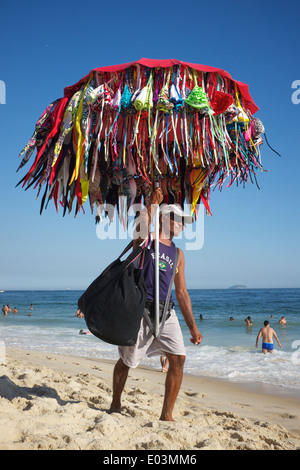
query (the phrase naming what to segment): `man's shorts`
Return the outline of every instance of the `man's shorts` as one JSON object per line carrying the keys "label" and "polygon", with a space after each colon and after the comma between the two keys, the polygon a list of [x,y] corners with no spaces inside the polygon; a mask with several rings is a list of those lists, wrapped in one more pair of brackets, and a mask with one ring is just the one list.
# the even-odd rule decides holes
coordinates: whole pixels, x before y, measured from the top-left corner
{"label": "man's shorts", "polygon": [[263,342],[262,345],[262,349],[266,350],[271,351],[275,348],[274,347],[273,343],[265,342]]}
{"label": "man's shorts", "polygon": [[133,346],[119,346],[119,353],[120,357],[127,366],[131,368],[136,368],[144,356],[150,357],[158,355],[164,355],[168,353],[176,355],[186,355],[184,343],[181,329],[175,310],[171,310],[171,316],[166,320],[159,338],[155,338],[152,334],[144,318],[142,319],[140,329],[138,334],[137,343]]}

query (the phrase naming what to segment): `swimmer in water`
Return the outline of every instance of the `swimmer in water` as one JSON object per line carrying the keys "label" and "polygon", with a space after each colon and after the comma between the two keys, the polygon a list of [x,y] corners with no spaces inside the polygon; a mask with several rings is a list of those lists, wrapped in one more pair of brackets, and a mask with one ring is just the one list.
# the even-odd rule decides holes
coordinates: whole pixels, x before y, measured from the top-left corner
{"label": "swimmer in water", "polygon": [[259,330],[256,341],[256,346],[257,348],[260,337],[262,337],[262,351],[264,354],[268,353],[272,353],[272,352],[274,348],[273,341],[273,337],[275,338],[280,348],[282,347],[276,334],[273,328],[271,328],[270,323],[267,321],[264,322],[264,327]]}

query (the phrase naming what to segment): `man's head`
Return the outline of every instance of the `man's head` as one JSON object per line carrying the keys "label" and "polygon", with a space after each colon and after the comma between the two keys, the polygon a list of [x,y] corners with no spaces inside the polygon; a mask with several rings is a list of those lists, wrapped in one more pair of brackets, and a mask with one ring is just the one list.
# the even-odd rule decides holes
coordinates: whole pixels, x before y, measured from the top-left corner
{"label": "man's head", "polygon": [[270,325],[269,321],[266,320],[264,323],[264,325],[265,327]]}
{"label": "man's head", "polygon": [[178,236],[181,232],[185,224],[189,224],[193,223],[194,219],[191,215],[185,213],[181,207],[177,204],[172,204],[166,205],[166,204],[161,206],[160,210],[161,222],[161,226],[165,234],[171,238],[174,236]]}

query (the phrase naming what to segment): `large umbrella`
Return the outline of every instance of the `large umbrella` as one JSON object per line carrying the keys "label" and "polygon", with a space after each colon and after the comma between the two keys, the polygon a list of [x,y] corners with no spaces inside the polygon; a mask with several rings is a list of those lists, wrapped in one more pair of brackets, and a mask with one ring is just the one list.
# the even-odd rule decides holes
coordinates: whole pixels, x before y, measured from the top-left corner
{"label": "large umbrella", "polygon": [[[260,152],[264,129],[261,121],[253,116],[258,109],[250,95],[247,85],[232,78],[229,73],[221,69],[174,60],[141,59],[137,61],[119,65],[96,68],[75,84],[64,89],[64,96],[50,104],[37,122],[34,134],[20,154],[23,157],[18,170],[27,162],[36,149],[36,155],[32,166],[20,182],[27,189],[33,186],[40,192],[44,186],[40,212],[53,199],[57,210],[60,203],[64,213],[71,212],[75,200],[75,215],[82,209],[88,197],[92,212],[96,205],[96,221],[100,220],[104,213],[113,218],[113,211],[107,209],[115,206],[122,218],[125,197],[127,212],[134,203],[148,203],[153,189],[159,184],[163,191],[165,203],[190,204],[191,213],[197,215],[198,203],[202,202],[205,206],[207,213],[211,214],[209,199],[212,188],[241,183],[256,181],[257,170],[262,170]],[[158,254],[156,250],[156,285],[158,289]]]}

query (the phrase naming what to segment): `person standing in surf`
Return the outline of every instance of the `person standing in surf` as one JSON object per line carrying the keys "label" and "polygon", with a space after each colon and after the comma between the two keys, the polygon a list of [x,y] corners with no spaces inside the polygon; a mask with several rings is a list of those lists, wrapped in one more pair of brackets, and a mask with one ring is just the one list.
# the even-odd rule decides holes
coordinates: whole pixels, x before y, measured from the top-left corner
{"label": "person standing in surf", "polygon": [[262,337],[262,351],[264,354],[268,353],[272,353],[272,352],[274,348],[273,341],[273,337],[275,338],[280,348],[282,347],[276,334],[276,333],[273,328],[271,328],[269,321],[266,320],[264,323],[264,327],[259,330],[256,341],[256,346],[257,348],[260,337]]}

